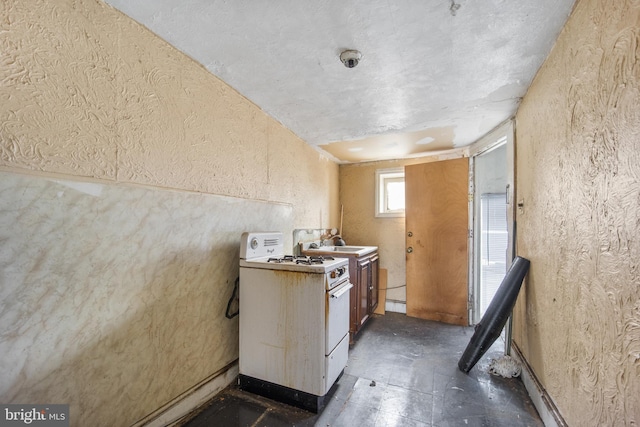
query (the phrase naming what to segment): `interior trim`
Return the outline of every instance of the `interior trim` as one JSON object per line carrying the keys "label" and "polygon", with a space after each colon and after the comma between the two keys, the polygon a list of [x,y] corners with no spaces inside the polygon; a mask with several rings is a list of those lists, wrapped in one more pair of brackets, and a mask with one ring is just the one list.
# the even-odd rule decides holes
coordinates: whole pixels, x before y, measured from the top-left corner
{"label": "interior trim", "polygon": [[239,366],[237,359],[174,399],[132,425],[132,427],[160,427],[180,425],[185,421],[199,408],[206,404],[217,394],[236,380],[239,374]]}
{"label": "interior trim", "polygon": [[404,301],[399,301],[391,300],[387,299],[385,302],[385,311],[392,312],[394,312],[406,314],[406,302]]}
{"label": "interior trim", "polygon": [[523,356],[521,351],[515,342],[512,341],[511,346],[512,351],[511,356],[521,363],[522,369],[521,377],[527,391],[543,422],[546,427],[568,427],[568,425],[560,413],[560,412],[546,390],[536,376],[531,367]]}

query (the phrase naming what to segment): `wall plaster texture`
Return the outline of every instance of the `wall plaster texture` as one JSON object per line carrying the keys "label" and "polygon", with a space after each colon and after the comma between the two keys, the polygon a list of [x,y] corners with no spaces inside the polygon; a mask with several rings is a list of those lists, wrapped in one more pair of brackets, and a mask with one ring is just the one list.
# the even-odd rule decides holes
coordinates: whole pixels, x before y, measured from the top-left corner
{"label": "wall plaster texture", "polygon": [[640,421],[640,35],[640,3],[636,0],[580,0],[548,59],[537,75],[517,114],[517,200],[524,204],[517,216],[517,253],[531,260],[531,268],[514,312],[514,339],[559,410],[568,425],[637,425]]}
{"label": "wall plaster texture", "polygon": [[0,402],[6,403],[70,403],[72,425],[131,425],[237,359],[238,320],[223,317],[238,271],[239,238],[242,231],[283,231],[288,245],[295,227],[336,227],[338,223],[338,166],[321,155],[205,69],[121,13],[98,0],[59,1],[11,0],[0,2],[0,239]]}

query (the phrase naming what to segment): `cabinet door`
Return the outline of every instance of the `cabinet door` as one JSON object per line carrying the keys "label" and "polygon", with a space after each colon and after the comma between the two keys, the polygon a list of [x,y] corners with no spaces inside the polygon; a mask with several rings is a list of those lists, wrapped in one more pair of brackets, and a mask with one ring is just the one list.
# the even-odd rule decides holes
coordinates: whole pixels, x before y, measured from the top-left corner
{"label": "cabinet door", "polygon": [[364,324],[368,318],[369,312],[368,310],[369,306],[369,285],[370,267],[371,265],[368,258],[363,260],[358,260],[358,308],[357,306],[358,314],[358,319],[359,323],[358,328]]}
{"label": "cabinet door", "polygon": [[368,314],[371,315],[377,307],[378,303],[378,284],[379,258],[377,254],[370,257],[370,268],[369,299],[369,303]]}
{"label": "cabinet door", "polygon": [[350,343],[352,343],[354,338],[360,327],[359,312],[358,308],[359,304],[359,284],[358,265],[357,258],[353,257],[349,257],[349,270],[350,280],[353,285],[350,291]]}

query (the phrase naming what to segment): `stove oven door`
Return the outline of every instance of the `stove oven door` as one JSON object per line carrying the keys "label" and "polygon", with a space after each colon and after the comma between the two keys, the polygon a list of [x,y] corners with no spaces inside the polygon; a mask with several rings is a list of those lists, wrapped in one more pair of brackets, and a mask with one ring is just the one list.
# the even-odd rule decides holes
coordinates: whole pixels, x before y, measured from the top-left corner
{"label": "stove oven door", "polygon": [[325,355],[329,355],[348,333],[349,329],[349,319],[350,309],[349,311],[350,290],[353,286],[347,278],[343,282],[327,292],[326,329]]}

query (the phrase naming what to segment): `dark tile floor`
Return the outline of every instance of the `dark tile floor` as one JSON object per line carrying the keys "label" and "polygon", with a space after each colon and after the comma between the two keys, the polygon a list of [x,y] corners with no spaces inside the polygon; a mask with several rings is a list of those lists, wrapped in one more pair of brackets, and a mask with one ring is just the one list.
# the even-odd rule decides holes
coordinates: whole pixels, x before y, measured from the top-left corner
{"label": "dark tile floor", "polygon": [[498,340],[467,375],[456,366],[473,333],[473,328],[448,325],[409,317],[396,313],[388,313],[371,319],[350,350],[348,365],[334,388],[333,395],[324,410],[318,415],[242,391],[236,386],[229,387],[215,397],[205,409],[187,423],[187,427],[222,426],[272,427],[287,426],[370,426],[376,427],[461,426],[544,426],[519,378],[507,379],[488,374],[487,369],[491,359],[503,356],[503,344]]}

